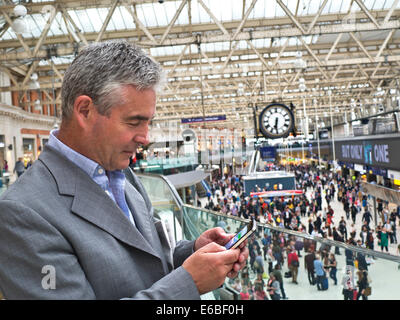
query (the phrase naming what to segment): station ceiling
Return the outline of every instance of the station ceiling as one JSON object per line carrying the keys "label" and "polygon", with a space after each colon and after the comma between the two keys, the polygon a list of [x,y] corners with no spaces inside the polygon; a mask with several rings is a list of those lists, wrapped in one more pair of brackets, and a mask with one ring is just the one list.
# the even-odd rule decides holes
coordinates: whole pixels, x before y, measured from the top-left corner
{"label": "station ceiling", "polygon": [[[304,119],[305,113],[310,119],[329,124],[331,114],[334,123],[341,123],[353,113],[358,117],[376,114],[380,107],[390,101],[395,104],[399,102],[400,54],[400,0],[167,0],[161,1],[139,0],[120,0],[4,1],[0,2],[0,69],[10,76],[10,85],[0,87],[0,92],[18,91],[25,92],[31,89],[30,83],[33,74],[37,74],[40,88],[48,98],[41,103],[60,103],[60,89],[64,72],[79,50],[88,43],[113,39],[125,39],[139,44],[162,64],[167,73],[168,81],[158,101],[155,123],[169,120],[178,122],[183,118],[226,115],[227,120],[222,123],[210,123],[206,125],[233,128],[252,128],[253,107],[260,113],[264,105],[275,101],[294,105],[297,120]],[[16,18],[14,7],[22,3],[27,9],[27,14],[23,19],[27,26],[25,32],[17,34],[13,28]]]}

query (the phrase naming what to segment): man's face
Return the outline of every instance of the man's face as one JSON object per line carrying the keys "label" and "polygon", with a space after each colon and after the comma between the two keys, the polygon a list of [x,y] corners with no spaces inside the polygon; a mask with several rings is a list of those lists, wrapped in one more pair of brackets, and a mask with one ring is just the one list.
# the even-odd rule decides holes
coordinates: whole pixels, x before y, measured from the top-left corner
{"label": "man's face", "polygon": [[149,143],[148,132],[148,126],[155,113],[156,95],[153,89],[148,89],[139,91],[132,86],[126,86],[116,92],[121,98],[119,104],[113,106],[108,116],[96,114],[92,123],[90,133],[92,159],[109,171],[125,169],[129,164],[129,158],[135,154],[138,147]]}

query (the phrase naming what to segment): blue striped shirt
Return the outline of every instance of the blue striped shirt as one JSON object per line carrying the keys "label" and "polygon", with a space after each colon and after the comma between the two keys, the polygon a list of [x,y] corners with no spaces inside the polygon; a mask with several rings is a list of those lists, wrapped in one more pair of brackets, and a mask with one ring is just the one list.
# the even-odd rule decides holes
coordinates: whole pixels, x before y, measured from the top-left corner
{"label": "blue striped shirt", "polygon": [[126,202],[124,189],[126,180],[123,170],[107,171],[97,163],[72,149],[57,139],[58,130],[51,130],[48,145],[59,152],[89,175],[93,181],[101,187],[105,192],[118,206],[129,219],[135,225],[132,215]]}

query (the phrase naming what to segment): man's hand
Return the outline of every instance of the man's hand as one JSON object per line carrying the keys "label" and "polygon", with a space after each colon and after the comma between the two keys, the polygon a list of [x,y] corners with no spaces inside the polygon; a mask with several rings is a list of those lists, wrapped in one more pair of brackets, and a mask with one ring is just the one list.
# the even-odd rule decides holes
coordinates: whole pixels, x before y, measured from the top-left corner
{"label": "man's hand", "polygon": [[228,250],[224,247],[214,242],[210,242],[199,249],[183,262],[182,266],[191,275],[200,294],[202,294],[218,288],[223,284],[227,275],[232,272],[232,270],[239,259],[240,253],[239,249]]}
{"label": "man's hand", "polygon": [[[209,243],[214,242],[222,246],[224,246],[230,239],[234,237],[234,234],[227,234],[221,227],[217,227],[208,230],[203,233],[196,241],[194,246],[194,250],[196,251]],[[232,270],[226,275],[231,278],[235,278],[240,270],[243,269],[246,263],[249,253],[247,246],[247,239],[238,247],[240,250],[240,254],[238,260],[234,264]]]}
{"label": "man's hand", "polygon": [[200,236],[195,242],[194,249],[196,251],[206,245],[212,242],[214,242],[220,245],[220,246],[224,246],[233,236],[232,234],[227,234],[221,227],[217,227],[204,231]]}

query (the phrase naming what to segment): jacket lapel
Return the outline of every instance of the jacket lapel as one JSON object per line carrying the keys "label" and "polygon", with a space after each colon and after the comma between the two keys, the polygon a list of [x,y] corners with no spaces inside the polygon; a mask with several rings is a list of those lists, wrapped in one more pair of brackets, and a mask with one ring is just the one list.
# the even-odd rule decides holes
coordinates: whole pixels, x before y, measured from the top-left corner
{"label": "jacket lapel", "polygon": [[141,235],[150,243],[153,243],[152,229],[150,223],[150,219],[151,215],[150,214],[143,198],[139,192],[128,182],[125,185],[125,197],[129,208],[134,218],[135,224],[139,230]]}
{"label": "jacket lapel", "polygon": [[[49,170],[52,174],[56,182],[60,194],[74,197],[71,209],[72,212],[102,229],[121,241],[140,250],[144,251],[154,256],[159,257],[149,243],[128,219],[117,205],[86,173],[55,150],[46,146],[39,158]],[[149,230],[148,222],[146,226],[145,218],[136,219],[139,214],[135,214],[135,221],[138,220],[138,228],[144,232]],[[139,204],[139,210],[144,210],[142,209]]]}

